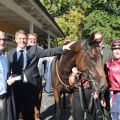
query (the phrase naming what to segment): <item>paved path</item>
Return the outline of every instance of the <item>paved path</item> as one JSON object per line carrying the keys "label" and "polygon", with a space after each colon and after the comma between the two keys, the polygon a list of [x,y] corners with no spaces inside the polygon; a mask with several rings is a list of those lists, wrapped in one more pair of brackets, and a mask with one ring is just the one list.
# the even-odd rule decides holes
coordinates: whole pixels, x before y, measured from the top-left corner
{"label": "paved path", "polygon": [[[53,94],[52,90],[51,93],[47,93],[43,91],[43,95],[41,109],[41,119],[44,120],[55,120],[55,107]],[[70,118],[69,116],[70,116],[69,112],[70,106],[68,100],[69,102],[68,97],[66,97],[67,102],[67,106],[66,110],[61,109],[63,110],[62,111],[61,120],[72,120],[71,116]]]}

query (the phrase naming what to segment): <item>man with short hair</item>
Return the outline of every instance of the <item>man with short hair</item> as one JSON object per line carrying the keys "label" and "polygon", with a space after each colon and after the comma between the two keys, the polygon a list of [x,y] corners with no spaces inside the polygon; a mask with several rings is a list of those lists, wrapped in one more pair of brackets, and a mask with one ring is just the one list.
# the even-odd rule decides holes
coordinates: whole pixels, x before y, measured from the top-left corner
{"label": "man with short hair", "polygon": [[0,120],[16,120],[14,105],[13,97],[11,93],[10,95],[10,88],[8,92],[8,89],[9,87],[7,86],[7,82],[9,82],[9,80],[7,80],[8,73],[8,69],[9,67],[7,58],[5,54],[4,53],[6,45],[6,39],[7,41],[6,33],[2,31],[0,31]]}
{"label": "man with short hair", "polygon": [[[39,81],[39,73],[37,65],[38,63],[39,58],[52,56],[60,54],[63,54],[65,50],[70,50],[70,46],[74,43],[70,43],[68,44],[63,46],[50,49],[44,49],[36,45],[31,46],[27,46],[28,37],[25,31],[23,30],[18,30],[15,34],[15,40],[17,44],[17,48],[14,48],[8,51],[7,54],[10,65],[10,69],[9,74],[11,74],[14,76],[18,76],[14,78],[13,83],[15,80],[15,83],[13,85],[13,89],[15,101],[17,118],[18,119],[20,111],[21,113],[22,111],[23,119],[26,120],[35,120],[34,115],[35,96],[36,96],[38,90],[42,89],[42,80],[41,83],[38,87]],[[24,62],[21,62],[22,61]]]}
{"label": "man with short hair", "polygon": [[30,44],[30,46],[37,45],[37,34],[35,33],[29,33],[28,35],[28,39],[27,43],[28,47]]}
{"label": "man with short hair", "polygon": [[7,83],[6,80],[7,82],[8,67],[8,62],[6,56],[5,56],[3,51],[4,51],[6,43],[6,36],[4,32],[0,31],[0,120],[7,120],[7,104],[6,99],[7,101],[6,97],[7,93]]}
{"label": "man with short hair", "polygon": [[[35,92],[37,92],[35,99],[36,97],[35,101],[34,110],[34,116],[35,120],[39,120],[40,115],[40,111],[42,98],[42,93],[43,89],[41,88],[42,89],[37,89],[39,90]],[[37,45],[37,34],[35,33],[29,33],[28,36],[27,46],[30,46]],[[38,83],[39,82],[38,86],[41,84],[43,83],[41,83],[42,79],[41,74],[39,77]],[[41,66],[39,67],[42,67],[42,63]],[[39,69],[39,68],[38,67],[38,69]]]}

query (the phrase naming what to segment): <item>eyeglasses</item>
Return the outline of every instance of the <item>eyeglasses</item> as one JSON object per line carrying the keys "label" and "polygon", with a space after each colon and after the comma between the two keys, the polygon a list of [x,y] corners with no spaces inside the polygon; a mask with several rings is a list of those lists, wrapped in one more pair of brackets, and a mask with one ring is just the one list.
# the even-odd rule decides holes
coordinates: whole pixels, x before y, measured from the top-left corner
{"label": "eyeglasses", "polygon": [[5,38],[0,38],[0,41],[4,40],[2,41],[4,41],[8,40]]}

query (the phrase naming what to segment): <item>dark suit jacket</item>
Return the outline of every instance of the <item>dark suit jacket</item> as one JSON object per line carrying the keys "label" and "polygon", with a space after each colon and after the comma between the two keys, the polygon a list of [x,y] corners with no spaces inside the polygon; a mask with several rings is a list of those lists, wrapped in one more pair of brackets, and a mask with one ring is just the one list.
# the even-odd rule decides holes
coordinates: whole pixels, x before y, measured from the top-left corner
{"label": "dark suit jacket", "polygon": [[110,47],[104,47],[103,50],[103,64],[105,64],[109,59],[113,58],[113,56],[112,51]]}
{"label": "dark suit jacket", "polygon": [[[36,46],[27,46],[27,59],[28,59],[26,68],[23,70],[23,74],[25,74],[27,79],[28,83],[32,83],[33,85],[38,86],[38,81],[39,83],[38,78],[40,77],[39,75],[39,71],[37,66],[39,58],[52,56],[60,54],[62,54],[65,52],[62,49],[62,47],[58,47],[50,49],[42,49],[41,47],[34,45]],[[20,75],[17,72],[17,57],[16,48],[12,48],[14,49],[10,49],[7,53],[8,60],[10,64],[9,74],[10,72],[10,75],[12,70],[12,74],[15,75]]]}
{"label": "dark suit jacket", "polygon": [[7,120],[17,120],[16,116],[16,112],[15,105],[13,92],[10,86],[8,86],[7,97]]}

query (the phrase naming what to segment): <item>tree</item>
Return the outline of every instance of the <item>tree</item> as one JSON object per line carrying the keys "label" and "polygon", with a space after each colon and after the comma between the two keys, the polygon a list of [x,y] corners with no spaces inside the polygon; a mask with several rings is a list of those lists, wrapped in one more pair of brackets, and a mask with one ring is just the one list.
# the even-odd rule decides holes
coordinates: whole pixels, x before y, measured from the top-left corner
{"label": "tree", "polygon": [[65,14],[61,17],[58,17],[55,19],[57,23],[58,23],[65,34],[67,39],[73,39],[71,40],[76,39],[79,37],[80,37],[81,32],[79,31],[79,27],[80,21],[83,17],[83,15],[79,12],[76,10],[71,10],[67,13],[69,14]]}
{"label": "tree", "polygon": [[[79,28],[81,20],[83,19],[84,15],[80,8],[79,7],[80,3],[79,0],[46,0],[48,1],[44,0],[41,0],[41,1],[46,8],[53,17],[58,24],[65,34],[66,35],[66,39],[74,40],[78,38],[79,37],[81,37],[81,32]],[[60,44],[62,44],[61,39],[59,43]]]}
{"label": "tree", "polygon": [[116,38],[120,38],[120,1],[118,0],[46,0],[41,0],[44,5],[45,5],[47,9],[61,28],[65,34],[67,39],[71,39],[72,40],[76,39],[81,36],[87,38],[92,32],[101,31],[105,34],[105,42],[108,44],[110,44],[112,39]]}
{"label": "tree", "polygon": [[110,44],[112,39],[116,38],[120,38],[120,5],[118,1],[116,0],[86,0],[83,2],[81,2],[81,6],[83,7],[80,7],[84,10],[85,14],[84,20],[83,20],[81,25],[80,26],[80,27],[83,31],[83,37],[89,37],[89,36],[92,32],[101,31],[105,34],[105,40],[106,44]]}

